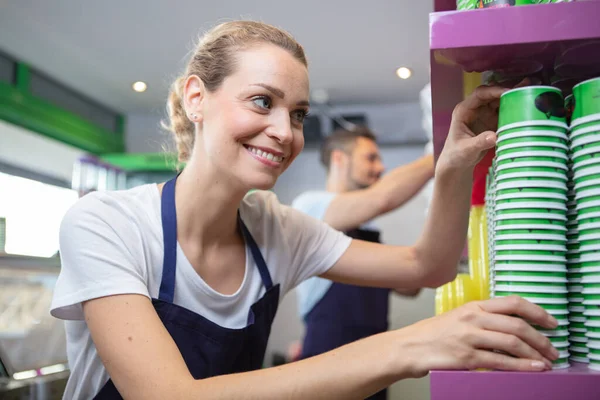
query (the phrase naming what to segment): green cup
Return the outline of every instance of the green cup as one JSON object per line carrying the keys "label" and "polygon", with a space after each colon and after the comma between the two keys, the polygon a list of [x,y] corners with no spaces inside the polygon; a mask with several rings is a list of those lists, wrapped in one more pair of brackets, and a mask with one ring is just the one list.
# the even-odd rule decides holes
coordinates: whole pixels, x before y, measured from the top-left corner
{"label": "green cup", "polygon": [[[583,146],[587,145],[600,144],[600,125],[597,130],[595,129],[588,133],[581,133],[571,137],[570,143],[570,147],[574,149]],[[585,132],[584,130],[580,132]]]}
{"label": "green cup", "polygon": [[539,283],[543,282],[566,283],[567,281],[567,276],[566,272],[540,272],[518,271],[508,271],[497,270],[495,273],[495,281],[530,281],[539,282]]}
{"label": "green cup", "polygon": [[564,152],[552,149],[548,150],[534,148],[527,151],[508,152],[505,154],[497,155],[496,159],[499,166],[500,165],[506,162],[521,161],[536,159],[553,160],[562,160],[566,163],[569,159],[568,154]]}
{"label": "green cup", "polygon": [[577,183],[579,179],[589,177],[595,177],[598,181],[600,184],[600,166],[596,165],[592,165],[582,168],[578,169],[574,174],[573,178]]}
{"label": "green cup", "polygon": [[514,158],[514,159],[507,157],[500,159],[498,157],[496,166],[493,171],[497,170],[504,166],[522,163],[527,163],[530,165],[546,166],[550,166],[559,167],[566,166],[567,160],[566,158],[557,157],[535,156],[523,156],[525,157]]}
{"label": "green cup", "polygon": [[497,181],[504,179],[506,175],[513,175],[516,177],[533,177],[537,176],[542,177],[552,177],[567,180],[567,172],[566,168],[562,168],[539,166],[524,166],[520,167],[516,165],[520,163],[515,163],[508,168],[503,168],[496,171],[496,175],[495,177]]}
{"label": "green cup", "polygon": [[574,167],[592,164],[596,163],[597,160],[600,159],[600,150],[598,150],[598,147],[594,147],[592,151],[588,151],[588,149],[586,149],[577,155],[572,153],[570,156],[572,158]]}
{"label": "green cup", "polygon": [[497,143],[497,149],[500,151],[508,149],[516,148],[516,149],[524,147],[548,147],[557,148],[563,150],[568,150],[569,148],[567,140],[560,137],[544,136],[534,136],[530,137],[519,137],[503,140]]}
{"label": "green cup", "polygon": [[569,137],[564,129],[552,127],[539,127],[535,129],[526,128],[518,128],[510,130],[506,130],[498,134],[497,142],[497,146],[501,147],[506,143],[510,143],[515,140],[520,140],[527,141],[531,140],[548,141],[560,140],[560,143],[567,145]]}
{"label": "green cup", "polygon": [[600,198],[600,186],[589,186],[577,192],[575,197],[575,201],[578,202],[583,202],[590,201],[589,198],[593,198],[595,200]]}
{"label": "green cup", "polygon": [[590,294],[584,293],[582,294],[583,302],[586,306],[589,305],[600,305],[600,294]]}
{"label": "green cup", "polygon": [[473,10],[477,8],[477,5],[478,1],[476,0],[457,0],[457,10]]}
{"label": "green cup", "polygon": [[541,188],[516,187],[514,188],[509,188],[495,191],[495,199],[496,201],[508,199],[527,198],[542,198],[555,199],[563,201],[567,201],[567,193],[566,189],[554,188],[547,188],[539,187]]}
{"label": "green cup", "polygon": [[501,132],[507,130],[521,127],[542,126],[552,126],[563,128],[567,126],[566,121],[566,112],[564,99],[560,90],[554,87],[548,86],[528,86],[507,91],[502,96],[500,100],[500,114],[498,122],[498,131]]}
{"label": "green cup", "polygon": [[495,297],[506,297],[514,295],[517,295],[532,303],[539,305],[545,304],[552,305],[568,305],[568,301],[564,294],[541,293],[521,292],[507,291],[495,290]]}
{"label": "green cup", "polygon": [[558,157],[568,159],[568,149],[563,147],[558,144],[550,144],[546,142],[541,142],[538,144],[535,142],[527,142],[526,145],[515,147],[504,146],[497,148],[496,153],[498,157],[509,158],[518,158],[521,156],[529,156],[544,155],[548,154],[554,157]]}
{"label": "green cup", "polygon": [[503,271],[521,271],[525,272],[529,271],[534,272],[555,272],[564,273],[567,271],[565,263],[552,262],[520,261],[512,261],[497,261],[493,267],[494,272]]}
{"label": "green cup", "polygon": [[587,123],[600,120],[600,103],[598,100],[600,97],[600,78],[595,78],[579,83],[573,87],[573,93],[575,100],[575,104],[572,116],[572,121],[571,125],[574,127]]}
{"label": "green cup", "polygon": [[545,218],[546,219],[507,219],[509,218],[496,221],[494,231],[505,230],[503,229],[512,230],[514,229],[519,230],[527,229],[550,230],[558,230],[566,232],[566,225],[565,221]]}
{"label": "green cup", "polygon": [[547,240],[559,242],[564,243],[566,240],[565,232],[557,230],[546,230],[532,229],[510,230],[506,230],[497,230],[495,238],[497,240]]}
{"label": "green cup", "polygon": [[527,126],[554,126],[562,128],[567,127],[566,120],[566,112],[564,104],[564,99],[560,90],[556,88],[548,86],[530,86],[515,89],[505,92],[501,97],[498,130],[500,132],[510,129]]}
{"label": "green cup", "polygon": [[496,239],[495,244],[495,251],[510,250],[534,250],[551,251],[566,252],[567,250],[564,242],[557,241],[541,240],[506,240]]}
{"label": "green cup", "polygon": [[600,216],[600,207],[595,206],[597,207],[587,207],[583,209],[579,209],[577,214],[578,218],[578,222],[584,219],[595,218],[599,216]]}
{"label": "green cup", "polygon": [[[540,207],[541,208],[525,208],[503,209],[496,210],[495,221],[510,219],[552,219],[566,222],[567,219],[566,214],[566,210],[553,209],[548,207],[544,208]],[[596,208],[592,208],[589,210],[593,210]]]}
{"label": "green cup", "polygon": [[567,289],[565,283],[543,282],[544,283],[534,282],[508,281],[504,281],[500,282],[495,282],[495,290],[502,292],[525,293],[545,293],[562,294],[566,297]]}
{"label": "green cup", "polygon": [[562,191],[567,192],[567,185],[564,179],[548,178],[541,178],[537,177],[533,178],[517,178],[505,179],[497,182],[496,190],[501,191],[508,189],[525,188],[534,188],[553,189],[557,189]]}
{"label": "green cup", "polygon": [[571,141],[580,136],[585,135],[591,133],[600,131],[600,121],[593,121],[587,123],[581,124],[572,128],[571,132],[568,135]]}

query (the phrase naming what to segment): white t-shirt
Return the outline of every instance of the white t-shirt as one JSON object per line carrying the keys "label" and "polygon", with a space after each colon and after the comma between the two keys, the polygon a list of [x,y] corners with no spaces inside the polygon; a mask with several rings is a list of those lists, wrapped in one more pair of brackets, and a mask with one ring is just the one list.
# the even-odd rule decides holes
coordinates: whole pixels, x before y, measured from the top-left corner
{"label": "white t-shirt", "polygon": [[[109,377],[98,355],[83,316],[81,302],[108,295],[125,294],[139,294],[152,298],[158,297],[163,261],[163,245],[159,191],[154,183],[125,191],[92,193],[85,196],[72,207],[64,218],[60,230],[60,247],[62,266],[55,289],[51,310],[53,316],[66,320],[67,353],[71,374],[64,395],[65,399],[89,399],[96,395]],[[326,272],[348,248],[351,239],[318,221],[279,203],[272,192],[258,191],[247,195],[240,206],[240,215],[258,245],[267,265],[274,284],[281,284],[281,296],[309,277]],[[240,328],[246,325],[249,308],[264,295],[265,291],[260,275],[248,247],[246,249],[246,272],[239,290],[231,295],[223,295],[210,288],[195,271],[178,245],[177,255],[175,303],[189,309],[222,326],[230,328]]]}
{"label": "white t-shirt", "polygon": [[[325,295],[331,286],[333,282],[329,280],[315,276],[308,279],[299,284],[296,290],[298,298],[298,313],[303,320],[307,315]],[[292,207],[317,219],[322,221],[326,212],[337,193],[324,191],[313,190],[305,192],[298,196],[292,203]],[[377,230],[376,225],[370,221],[361,226],[362,229]]]}

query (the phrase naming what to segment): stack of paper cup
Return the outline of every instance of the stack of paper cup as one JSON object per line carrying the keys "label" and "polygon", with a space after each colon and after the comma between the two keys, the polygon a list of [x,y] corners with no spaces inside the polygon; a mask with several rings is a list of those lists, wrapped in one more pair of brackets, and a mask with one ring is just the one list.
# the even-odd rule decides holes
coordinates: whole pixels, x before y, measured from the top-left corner
{"label": "stack of paper cup", "polygon": [[486,190],[485,201],[487,224],[487,230],[489,270],[489,289],[490,297],[494,297],[494,293],[495,271],[494,267],[495,263],[495,251],[494,247],[495,239],[495,231],[496,227],[494,214],[495,204],[495,177],[494,173],[495,165],[495,158],[486,178]]}
{"label": "stack of paper cup", "polygon": [[[579,235],[577,213],[577,207],[574,177],[574,172],[572,160],[572,153],[570,150],[569,155],[568,172],[569,180],[567,184],[568,188],[567,197],[567,267],[568,289],[570,332],[569,340],[570,344],[570,360],[575,362],[588,363],[586,342],[587,343],[582,292],[582,280]],[[570,141],[570,148],[572,148],[572,142]]]}
{"label": "stack of paper cup", "polygon": [[494,296],[501,297],[516,294],[543,307],[559,321],[558,327],[552,330],[538,329],[551,340],[559,352],[559,358],[554,363],[554,369],[569,367],[569,319],[566,258],[567,254],[567,184],[568,140],[563,97],[559,89],[543,86],[532,86],[508,91],[501,98],[495,171],[495,198],[494,211],[495,235],[493,245],[495,250],[494,281]]}
{"label": "stack of paper cup", "polygon": [[582,361],[589,360],[590,368],[600,370],[600,77],[577,84],[573,89],[574,105],[571,125],[570,144],[572,162],[577,238],[576,242],[578,254],[574,261],[570,260],[569,267],[570,313],[571,327],[571,350],[576,357]]}

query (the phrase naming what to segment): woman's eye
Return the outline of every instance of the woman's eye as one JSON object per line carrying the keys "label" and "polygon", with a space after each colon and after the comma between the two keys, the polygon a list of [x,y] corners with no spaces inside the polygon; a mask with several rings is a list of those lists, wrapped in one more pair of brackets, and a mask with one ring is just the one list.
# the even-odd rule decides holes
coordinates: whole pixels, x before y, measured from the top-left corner
{"label": "woman's eye", "polygon": [[271,99],[265,96],[261,96],[257,97],[252,100],[255,104],[261,108],[270,109],[272,105],[271,100]]}
{"label": "woman's eye", "polygon": [[303,122],[307,116],[308,115],[308,111],[304,110],[297,110],[293,112],[292,115],[295,120],[299,122]]}

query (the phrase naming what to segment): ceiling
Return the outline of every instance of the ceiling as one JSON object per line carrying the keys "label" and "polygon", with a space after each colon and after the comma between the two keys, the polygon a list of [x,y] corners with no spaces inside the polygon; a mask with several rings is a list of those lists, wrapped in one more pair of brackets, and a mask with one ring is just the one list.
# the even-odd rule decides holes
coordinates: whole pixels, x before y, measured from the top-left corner
{"label": "ceiling", "polygon": [[[432,0],[327,0],[313,1],[225,0],[217,1],[183,0],[0,0],[0,50],[27,63],[106,106],[123,113],[145,113],[163,109],[170,81],[183,69],[186,57],[198,35],[218,22],[234,19],[252,19],[275,24],[291,32],[307,50],[312,89],[326,89],[332,104],[388,103],[417,101],[419,91],[429,80],[428,13],[432,11]],[[413,77],[407,80],[396,78],[395,71],[400,65],[413,69]],[[141,94],[133,92],[130,85],[137,80],[148,82],[148,90]]]}

